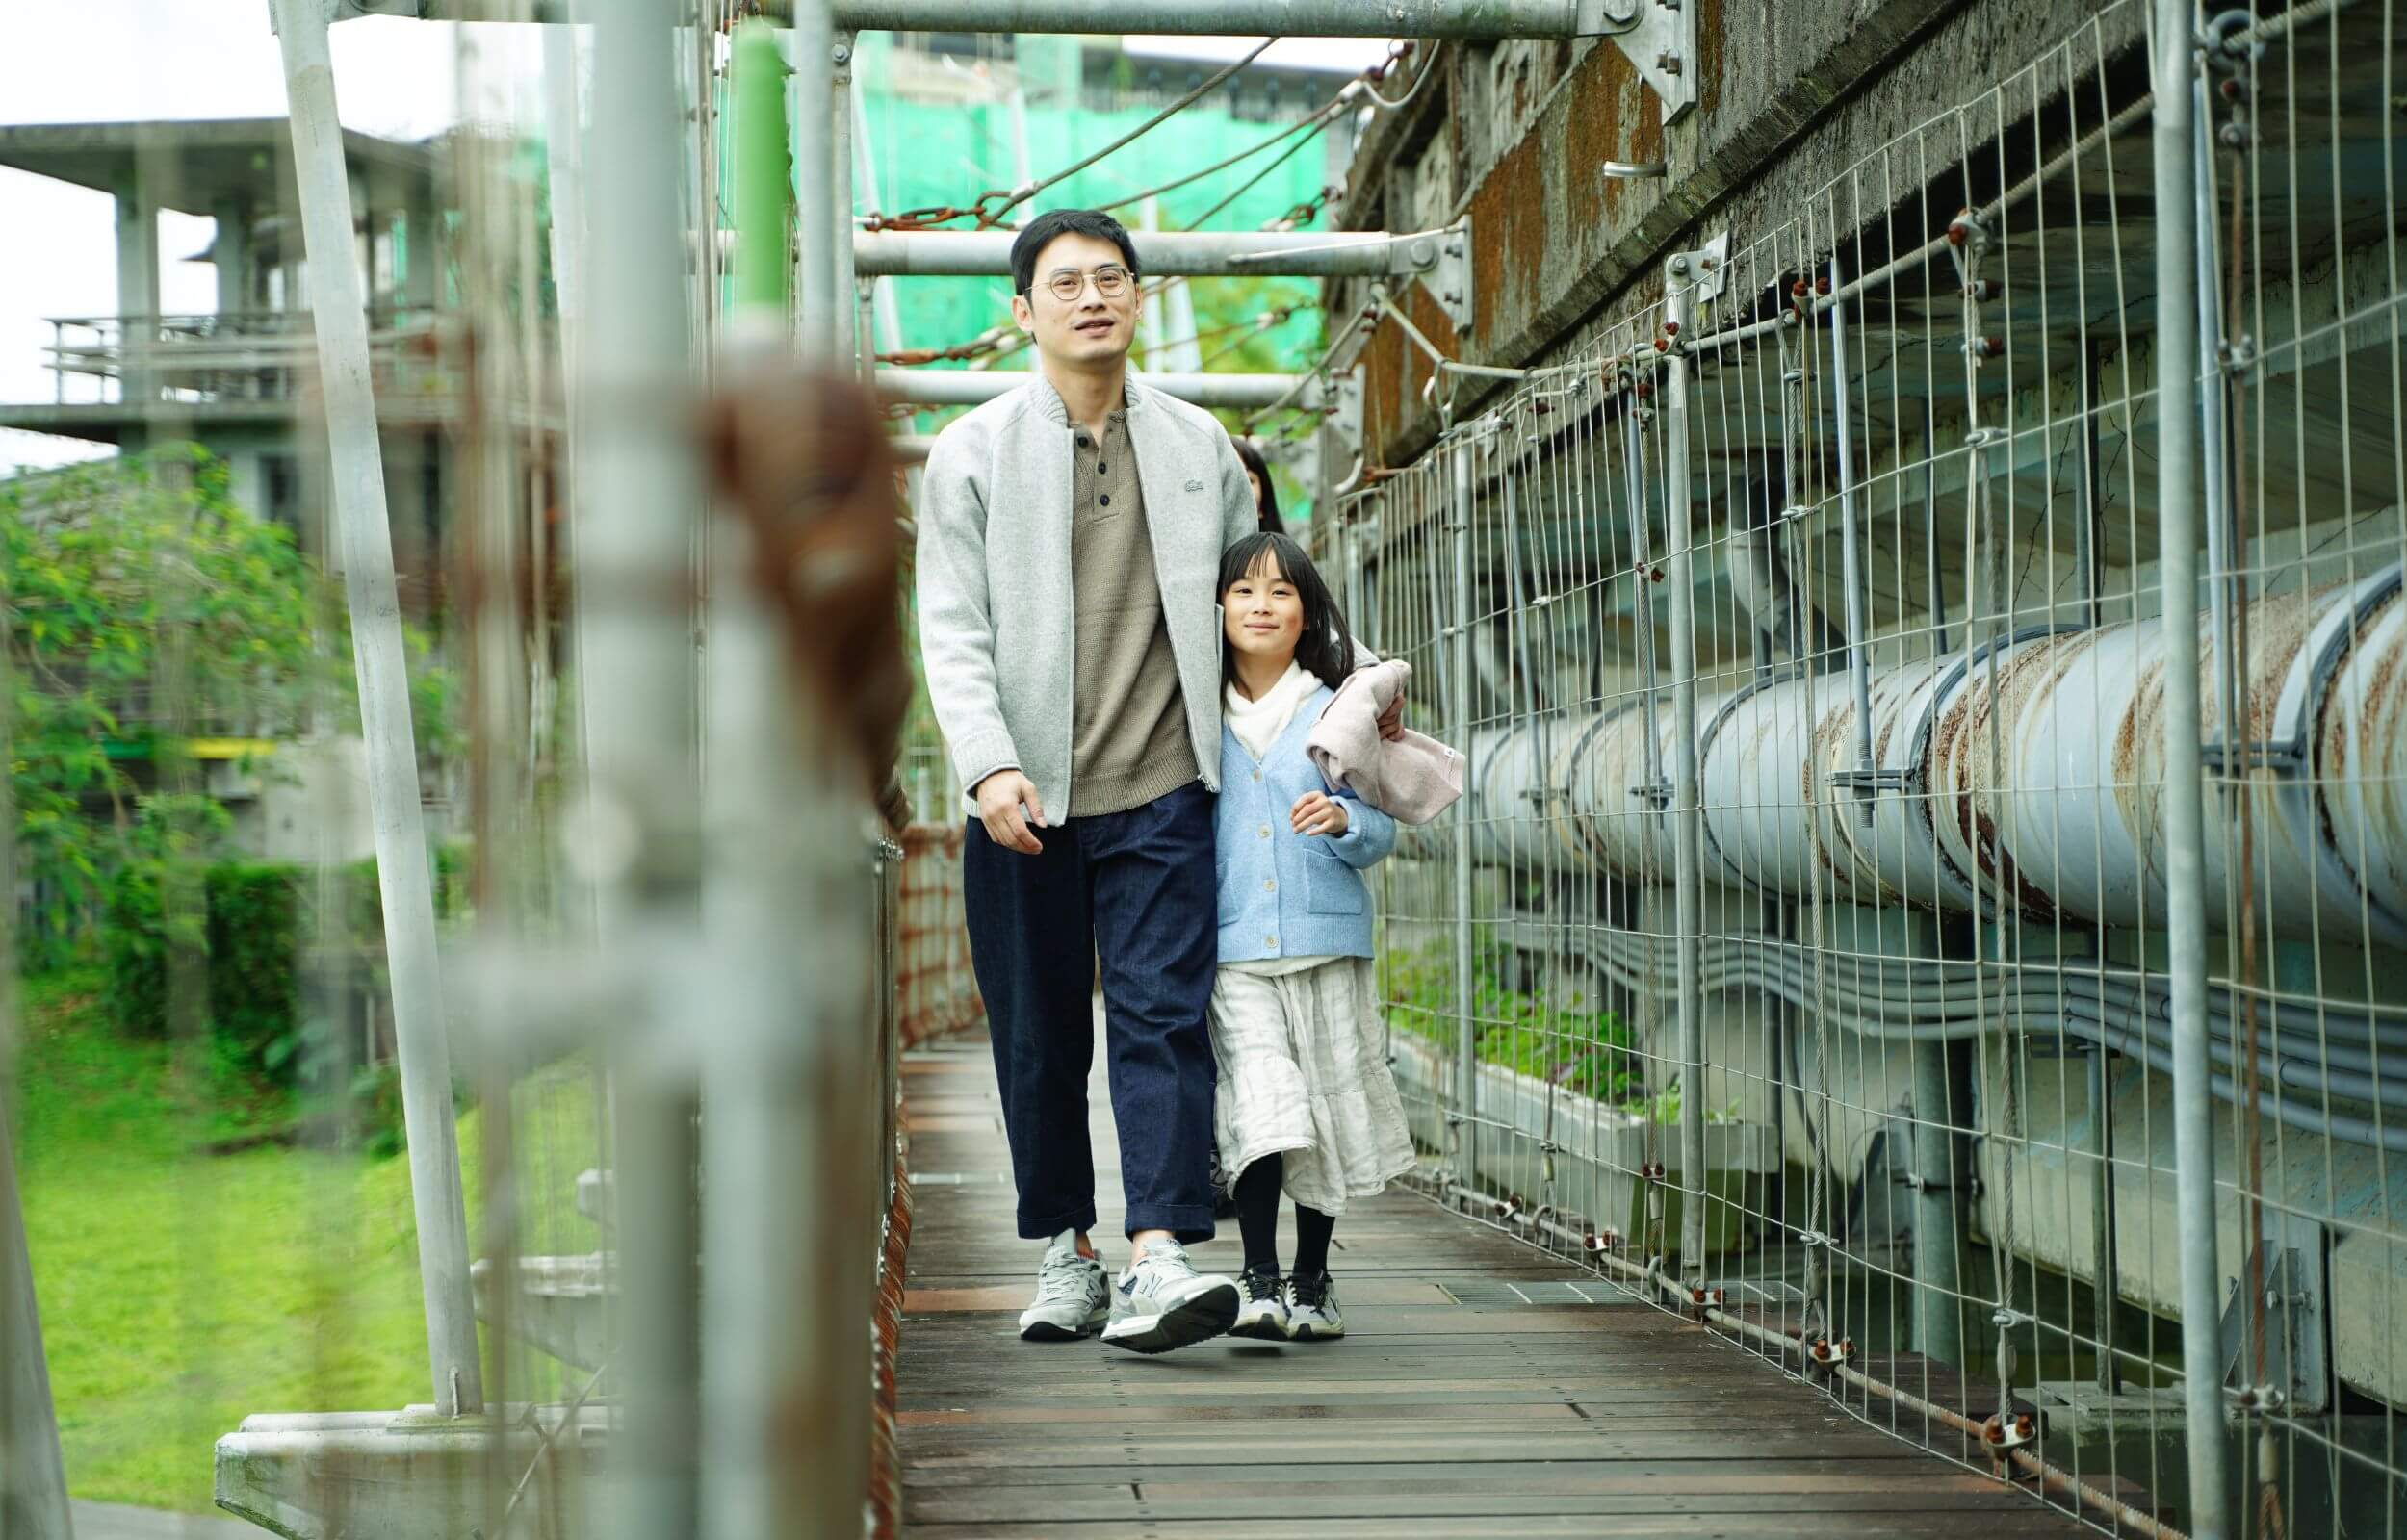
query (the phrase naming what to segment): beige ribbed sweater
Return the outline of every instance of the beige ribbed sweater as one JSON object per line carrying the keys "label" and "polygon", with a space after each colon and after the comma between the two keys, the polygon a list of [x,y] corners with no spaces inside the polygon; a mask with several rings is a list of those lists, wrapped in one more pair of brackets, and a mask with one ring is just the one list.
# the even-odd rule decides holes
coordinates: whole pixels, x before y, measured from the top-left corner
{"label": "beige ribbed sweater", "polygon": [[1137,469],[1123,411],[1111,412],[1100,441],[1074,424],[1072,577],[1074,638],[1072,711],[1071,805],[1076,817],[1117,812],[1141,806],[1199,778],[1177,665],[1166,624]]}

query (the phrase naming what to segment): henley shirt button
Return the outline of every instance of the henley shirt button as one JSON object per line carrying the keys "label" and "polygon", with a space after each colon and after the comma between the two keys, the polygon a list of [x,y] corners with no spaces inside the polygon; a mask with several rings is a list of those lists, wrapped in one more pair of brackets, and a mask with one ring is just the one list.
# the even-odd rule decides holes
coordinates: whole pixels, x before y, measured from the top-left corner
{"label": "henley shirt button", "polygon": [[1077,436],[1076,442],[1078,447],[1085,448],[1091,447],[1091,440],[1083,434]]}
{"label": "henley shirt button", "polygon": [[1100,505],[1108,506],[1111,500],[1108,494],[1103,494],[1099,497]]}
{"label": "henley shirt button", "polygon": [[1108,467],[1104,463],[1099,462],[1096,467],[1097,474],[1100,475],[1107,474]]}

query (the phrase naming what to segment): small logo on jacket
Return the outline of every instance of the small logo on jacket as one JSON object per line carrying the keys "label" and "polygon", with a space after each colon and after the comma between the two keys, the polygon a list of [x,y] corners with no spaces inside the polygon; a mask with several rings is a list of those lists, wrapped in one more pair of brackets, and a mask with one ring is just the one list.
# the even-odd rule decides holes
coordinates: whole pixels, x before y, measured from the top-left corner
{"label": "small logo on jacket", "polygon": [[1193,492],[1204,490],[1204,482],[1200,479],[1188,479],[1185,483],[1184,491]]}

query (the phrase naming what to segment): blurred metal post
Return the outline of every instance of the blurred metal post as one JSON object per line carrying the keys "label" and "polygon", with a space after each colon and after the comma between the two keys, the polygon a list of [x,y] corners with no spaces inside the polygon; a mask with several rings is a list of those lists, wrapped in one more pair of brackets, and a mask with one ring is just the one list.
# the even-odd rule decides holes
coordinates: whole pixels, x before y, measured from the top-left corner
{"label": "blurred metal post", "polygon": [[[19,1203],[9,1106],[11,1078],[0,1072],[0,1536],[10,1540],[72,1540],[73,1530],[26,1239]],[[13,1032],[13,959],[0,945],[0,964],[13,970],[0,981],[0,996],[8,1000],[9,1018],[0,1022],[0,1056],[10,1052],[6,1038]],[[12,824],[0,835],[13,836]]]}
{"label": "blurred metal post", "polygon": [[[834,34],[829,53],[830,97],[829,201],[820,214],[829,221],[829,247],[834,259],[829,302],[835,345],[829,364],[868,378],[867,354],[874,351],[867,327],[862,323],[851,234],[853,230],[853,73],[856,51],[855,35],[848,31]],[[799,216],[806,220],[812,218],[812,210],[803,206]]]}
{"label": "blurred metal post", "polygon": [[349,186],[327,40],[328,0],[273,0],[273,14],[282,53],[330,459],[332,518],[349,606],[370,786],[434,1404],[445,1417],[481,1412],[483,1401],[450,1064],[411,710]]}
{"label": "blurred metal post", "polygon": [[[610,171],[590,181],[584,412],[574,475],[582,499],[574,544],[582,713],[590,754],[586,805],[575,853],[602,886],[601,944],[613,949],[660,944],[695,918],[699,874],[690,820],[698,796],[690,583],[699,497],[686,416],[693,380],[679,192],[685,134],[670,73],[677,9],[666,0],[593,0],[593,91],[585,163]],[[652,1057],[659,1025],[634,1001],[618,1040],[612,1124],[619,1243],[614,1252],[616,1380],[624,1408],[611,1449],[610,1533],[632,1540],[695,1534],[696,1299],[693,1091]]]}
{"label": "blurred metal post", "polygon": [[1695,673],[1696,660],[1687,372],[1677,342],[1688,319],[1695,259],[1683,253],[1670,258],[1666,285],[1665,322],[1676,345],[1664,354],[1665,497],[1675,752],[1673,797],[1675,882],[1675,929],[1678,1046],[1682,1079],[1680,1143],[1683,1202],[1681,1252],[1683,1274],[1701,1283],[1706,1270],[1705,1102],[1700,961],[1701,916],[1701,804]]}
{"label": "blurred metal post", "polygon": [[2152,36],[2157,306],[2157,490],[2163,638],[2164,823],[2183,1373],[2191,1524],[2194,1540],[2222,1540],[2229,1534],[2210,1077],[2204,896],[2203,731],[2196,622],[2199,539],[2196,225],[2192,77],[2194,7],[2187,0],[2154,0]]}
{"label": "blurred metal post", "polygon": [[[1477,1186],[1477,1116],[1478,1104],[1477,1028],[1474,1020],[1473,842],[1470,814],[1478,797],[1470,770],[1476,759],[1464,747],[1465,786],[1454,808],[1454,995],[1458,1020],[1456,1138],[1457,1179],[1468,1188]],[[1452,537],[1454,566],[1450,623],[1446,632],[1450,655],[1450,717],[1457,745],[1472,743],[1471,629],[1473,537],[1471,524],[1473,489],[1471,458],[1475,439],[1467,426],[1458,432],[1451,453],[1452,497],[1447,528]]]}
{"label": "blurred metal post", "polygon": [[829,0],[795,0],[793,21],[794,95],[795,116],[791,128],[794,201],[797,237],[797,343],[804,357],[824,360],[836,352],[838,312],[850,302],[850,290],[837,290],[839,230],[831,191],[835,173],[835,88],[832,64],[836,36]]}
{"label": "blurred metal post", "polygon": [[[10,778],[0,774],[0,1537],[10,1540],[72,1540],[73,1530],[15,1172],[11,1116],[14,1102],[16,1042],[19,1026],[14,928],[17,919],[15,847],[17,824]],[[12,739],[13,693],[7,651],[0,649],[0,762],[7,762]]]}

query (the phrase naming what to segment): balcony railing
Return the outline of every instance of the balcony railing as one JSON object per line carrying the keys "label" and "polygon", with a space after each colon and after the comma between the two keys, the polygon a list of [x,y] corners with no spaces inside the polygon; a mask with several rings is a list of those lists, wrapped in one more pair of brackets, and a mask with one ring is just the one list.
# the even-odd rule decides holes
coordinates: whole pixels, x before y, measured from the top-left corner
{"label": "balcony railing", "polygon": [[[265,311],[218,314],[50,318],[53,334],[46,363],[54,377],[54,400],[61,405],[158,400],[190,403],[293,400],[299,395],[303,375],[315,366],[312,319],[308,311]],[[431,306],[380,306],[369,310],[371,372],[379,396],[448,396],[457,392],[461,378],[440,348],[436,314]]]}

